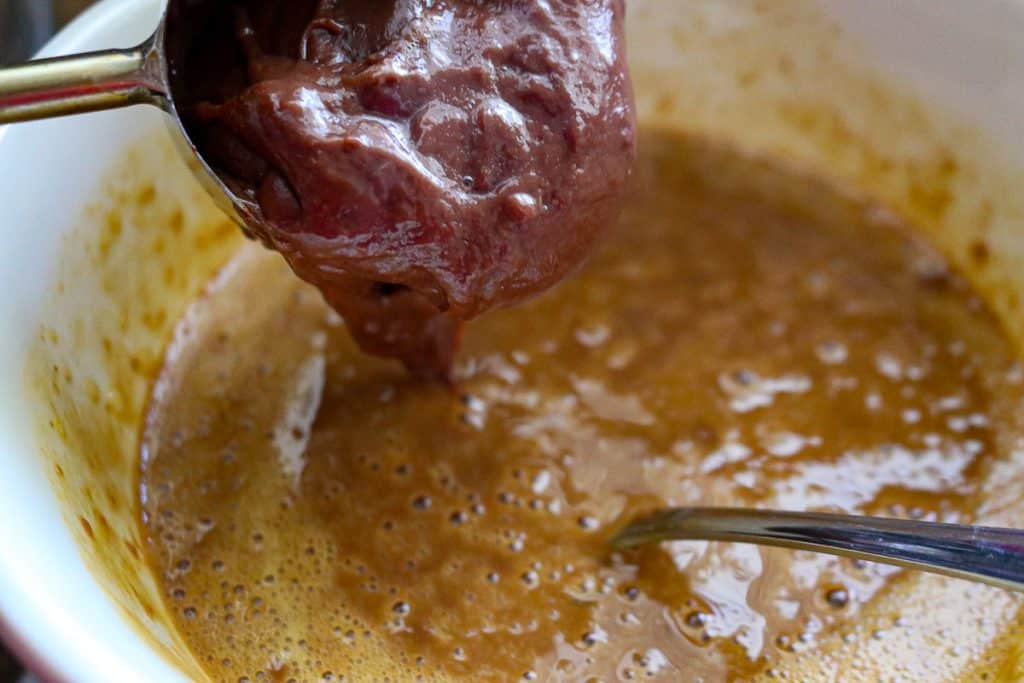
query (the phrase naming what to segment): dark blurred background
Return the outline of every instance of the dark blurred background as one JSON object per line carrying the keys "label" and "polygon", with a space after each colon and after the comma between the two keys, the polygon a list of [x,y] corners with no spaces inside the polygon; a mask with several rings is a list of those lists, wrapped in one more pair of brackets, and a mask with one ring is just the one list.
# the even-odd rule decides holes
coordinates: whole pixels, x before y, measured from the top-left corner
{"label": "dark blurred background", "polygon": [[[12,64],[29,59],[53,33],[93,2],[93,0],[0,0],[0,64]],[[29,683],[30,679],[26,676],[18,663],[0,645],[0,683]]]}
{"label": "dark blurred background", "polygon": [[0,0],[0,63],[13,63],[29,58],[47,39],[56,30],[92,3],[92,0]]}

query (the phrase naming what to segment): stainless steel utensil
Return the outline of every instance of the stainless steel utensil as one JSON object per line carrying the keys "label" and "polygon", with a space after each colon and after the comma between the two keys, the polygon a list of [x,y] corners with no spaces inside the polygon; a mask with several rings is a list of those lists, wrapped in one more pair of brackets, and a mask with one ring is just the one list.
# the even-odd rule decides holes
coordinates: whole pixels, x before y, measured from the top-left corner
{"label": "stainless steel utensil", "polygon": [[191,164],[200,180],[222,209],[244,228],[257,214],[258,208],[254,202],[233,192],[198,152],[181,118],[175,102],[175,95],[183,92],[181,80],[182,68],[192,13],[200,3],[190,0],[169,0],[154,34],[140,45],[126,49],[108,50],[30,62],[0,70],[0,125],[124,107],[139,104],[153,105],[166,112],[172,133],[183,155],[196,163]]}
{"label": "stainless steel utensil", "polygon": [[858,558],[966,579],[1017,591],[1024,591],[1024,530],[971,526],[810,512],[806,513],[716,508],[690,508],[663,511],[631,523],[612,540],[613,548],[627,549],[650,543],[672,540],[707,540],[768,545]]}

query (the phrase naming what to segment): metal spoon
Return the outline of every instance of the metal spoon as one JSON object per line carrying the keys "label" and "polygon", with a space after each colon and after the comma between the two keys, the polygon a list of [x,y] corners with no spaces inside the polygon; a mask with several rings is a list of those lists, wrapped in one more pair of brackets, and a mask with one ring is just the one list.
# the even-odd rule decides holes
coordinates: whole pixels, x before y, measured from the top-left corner
{"label": "metal spoon", "polygon": [[0,125],[124,107],[139,104],[153,105],[165,111],[173,136],[186,159],[195,161],[196,175],[220,207],[244,228],[258,214],[255,203],[233,192],[199,153],[181,119],[174,95],[184,92],[182,80],[184,58],[190,31],[195,29],[193,15],[199,4],[194,0],[169,0],[153,36],[134,48],[101,51],[34,61],[0,70]]}
{"label": "metal spoon", "polygon": [[630,549],[641,545],[671,540],[705,540],[757,544],[812,551],[873,561],[966,579],[1017,591],[1024,591],[1024,530],[1009,529],[821,513],[805,513],[716,508],[690,508],[663,511],[634,522],[617,534],[611,544],[618,549]]}

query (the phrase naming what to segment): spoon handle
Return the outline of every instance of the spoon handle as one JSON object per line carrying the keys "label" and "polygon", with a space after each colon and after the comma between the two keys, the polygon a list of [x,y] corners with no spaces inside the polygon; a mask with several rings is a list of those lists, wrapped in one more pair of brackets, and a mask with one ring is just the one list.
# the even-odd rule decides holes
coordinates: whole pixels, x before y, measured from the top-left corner
{"label": "spoon handle", "polygon": [[626,549],[649,543],[671,540],[707,540],[757,544],[812,551],[874,561],[976,581],[1012,590],[1024,591],[1024,531],[1020,530],[809,512],[805,513],[716,508],[687,508],[664,511],[632,523],[612,540],[613,547]]}
{"label": "spoon handle", "polygon": [[123,107],[135,104],[154,104],[161,107],[167,92],[159,62],[162,57],[151,39],[138,47],[121,50],[111,50],[33,61],[0,70],[0,124],[12,123]]}

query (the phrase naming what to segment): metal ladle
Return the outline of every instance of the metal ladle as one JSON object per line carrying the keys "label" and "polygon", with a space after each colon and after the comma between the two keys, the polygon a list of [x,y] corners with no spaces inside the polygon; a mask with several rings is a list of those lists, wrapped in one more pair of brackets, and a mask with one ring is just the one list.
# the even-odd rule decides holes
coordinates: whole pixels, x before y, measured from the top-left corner
{"label": "metal ladle", "polygon": [[194,0],[169,0],[153,35],[136,47],[94,52],[34,61],[0,70],[0,125],[125,107],[138,104],[153,105],[166,112],[172,135],[186,159],[196,162],[196,175],[220,207],[244,229],[259,214],[256,203],[234,193],[199,153],[182,120],[175,102],[175,93],[181,93],[184,57],[190,26],[188,19],[197,4]]}
{"label": "metal ladle", "polygon": [[613,547],[624,550],[651,543],[673,540],[708,540],[755,544],[818,552],[880,562],[970,580],[1017,591],[1024,591],[1024,530],[936,523],[920,521],[808,512],[803,513],[721,508],[688,508],[663,511],[632,523],[612,540]]}

